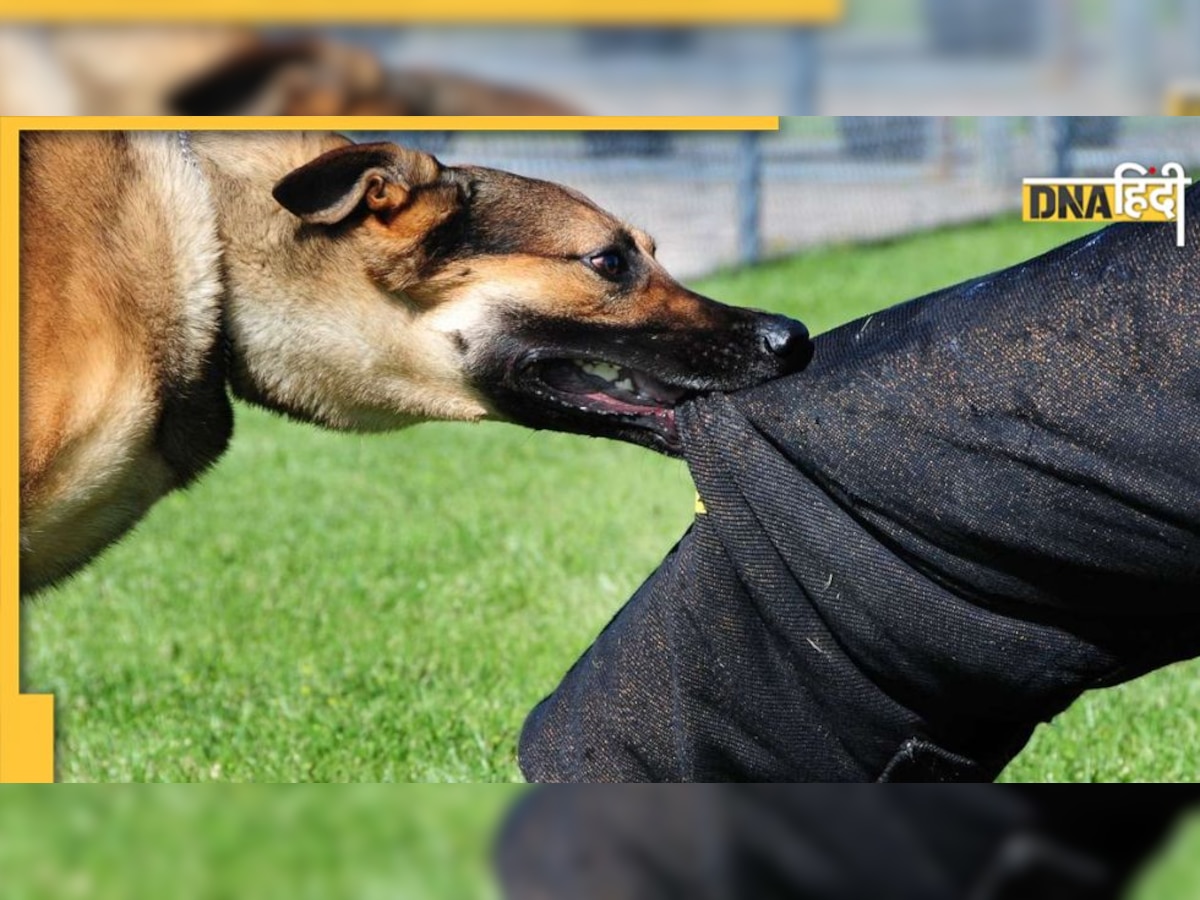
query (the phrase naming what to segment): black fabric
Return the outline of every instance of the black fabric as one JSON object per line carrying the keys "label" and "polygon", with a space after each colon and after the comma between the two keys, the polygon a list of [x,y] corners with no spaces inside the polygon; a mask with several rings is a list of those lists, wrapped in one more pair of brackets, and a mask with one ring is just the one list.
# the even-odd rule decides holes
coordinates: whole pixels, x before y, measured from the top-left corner
{"label": "black fabric", "polygon": [[861,785],[782,785],[617,786],[575,785],[537,788],[510,813],[496,841],[495,864],[507,900],[674,900],[774,900],[779,897],[842,900],[1098,900],[1118,897],[1182,809],[1196,800],[1196,788],[1090,800],[1013,785],[901,786],[885,791]]}
{"label": "black fabric", "polygon": [[527,722],[519,746],[522,770],[533,781],[688,781],[991,780],[1022,747],[1037,723],[1052,718],[1084,690],[1115,683],[1200,652],[1200,275],[1200,192],[1189,190],[1187,247],[1175,247],[1174,225],[1116,225],[1013,268],[887,310],[821,336],[808,370],[742,393],[705,397],[678,411],[687,462],[708,509]]}

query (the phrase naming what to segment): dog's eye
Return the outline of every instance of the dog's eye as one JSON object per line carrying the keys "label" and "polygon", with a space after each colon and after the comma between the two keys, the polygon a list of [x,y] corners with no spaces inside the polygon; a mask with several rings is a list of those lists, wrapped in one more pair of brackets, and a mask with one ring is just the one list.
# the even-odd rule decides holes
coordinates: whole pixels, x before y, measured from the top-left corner
{"label": "dog's eye", "polygon": [[615,250],[609,250],[591,256],[586,259],[587,264],[597,272],[608,279],[617,279],[627,271],[627,262],[624,256]]}

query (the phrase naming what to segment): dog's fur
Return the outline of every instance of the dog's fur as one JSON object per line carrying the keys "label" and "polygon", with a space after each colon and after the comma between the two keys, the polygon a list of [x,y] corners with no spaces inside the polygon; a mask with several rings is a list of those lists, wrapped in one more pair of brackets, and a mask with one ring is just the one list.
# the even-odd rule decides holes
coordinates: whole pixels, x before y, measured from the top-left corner
{"label": "dog's fur", "polygon": [[505,419],[526,425],[621,438],[673,453],[677,448],[673,406],[692,392],[749,385],[803,366],[812,350],[802,326],[784,318],[724,306],[680,287],[655,261],[652,241],[567,188],[488,169],[446,167],[427,154],[387,144],[355,145],[335,134],[25,133],[21,150],[21,579],[23,590],[36,590],[74,571],[132,526],[161,495],[192,480],[222,454],[233,428],[228,393],[328,428],[376,432],[427,420]]}

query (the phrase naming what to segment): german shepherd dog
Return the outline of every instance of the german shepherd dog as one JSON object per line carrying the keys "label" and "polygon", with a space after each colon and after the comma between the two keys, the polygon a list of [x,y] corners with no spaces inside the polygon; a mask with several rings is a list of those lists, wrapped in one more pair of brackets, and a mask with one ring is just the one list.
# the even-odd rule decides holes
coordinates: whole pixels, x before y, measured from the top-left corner
{"label": "german shepherd dog", "polygon": [[679,452],[673,407],[698,392],[746,387],[800,369],[812,355],[806,328],[782,316],[722,305],[680,286],[656,261],[654,241],[566,187],[490,169],[444,166],[430,155],[387,143],[360,144],[329,134],[43,132],[24,134],[21,149],[21,356],[20,511],[22,592],[33,592],[72,573],[133,526],[159,497],[194,480],[224,452],[233,428],[228,390],[244,400],[332,429],[373,433],[429,420],[503,420],[527,426],[621,439],[671,454]]}

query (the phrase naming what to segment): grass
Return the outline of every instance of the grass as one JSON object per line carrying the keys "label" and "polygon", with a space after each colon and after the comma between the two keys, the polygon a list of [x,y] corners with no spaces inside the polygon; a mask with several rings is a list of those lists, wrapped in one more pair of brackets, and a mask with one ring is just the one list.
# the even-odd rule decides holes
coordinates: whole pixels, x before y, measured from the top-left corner
{"label": "grass", "polygon": [[488,858],[496,826],[521,787],[513,785],[438,786],[422,785],[389,786],[369,785],[295,787],[231,785],[198,789],[176,784],[151,791],[127,786],[87,787],[72,791],[9,787],[0,810],[0,862],[6,900],[223,900],[252,897],[261,900],[325,900],[344,897],[360,900],[491,900],[499,894],[491,883]]}
{"label": "grass", "polygon": [[[497,425],[429,425],[386,436],[332,435],[240,406],[232,450],[197,487],[164,500],[135,532],[72,582],[24,609],[25,689],[55,693],[58,712],[57,776],[64,781],[507,781],[519,779],[514,752],[520,724],[671,546],[691,519],[693,491],[685,466],[630,446]],[[1082,232],[1070,226],[1038,227],[1007,220],[867,247],[837,247],[704,280],[697,287],[723,299],[797,314],[818,331],[941,286],[1016,262]],[[1200,779],[1200,666],[1174,666],[1121,688],[1089,695],[1036,736],[1003,776],[1007,780],[1089,781]]]}

